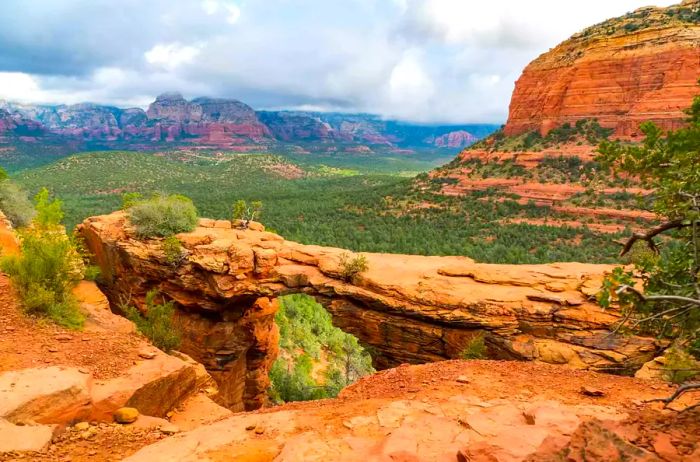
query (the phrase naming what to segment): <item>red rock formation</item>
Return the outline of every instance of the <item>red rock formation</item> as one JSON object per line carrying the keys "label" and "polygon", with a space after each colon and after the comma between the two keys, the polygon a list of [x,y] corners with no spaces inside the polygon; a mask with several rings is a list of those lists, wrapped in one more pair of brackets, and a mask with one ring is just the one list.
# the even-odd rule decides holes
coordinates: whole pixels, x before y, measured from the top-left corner
{"label": "red rock formation", "polygon": [[178,93],[167,93],[157,97],[156,101],[149,106],[147,113],[149,119],[157,122],[154,139],[159,142],[164,136],[166,141],[172,141],[183,138],[196,138],[205,143],[212,144],[239,144],[241,140],[236,137],[243,137],[255,140],[259,140],[272,137],[269,128],[259,121],[254,110],[240,101],[232,100],[205,98],[198,98],[188,102]]}
{"label": "red rock formation", "polygon": [[463,130],[453,131],[438,137],[432,142],[436,147],[447,148],[462,148],[467,147],[479,140],[469,132]]}
{"label": "red rock formation", "polygon": [[480,265],[465,257],[431,257],[366,253],[370,268],[351,282],[341,280],[339,260],[343,250],[298,244],[261,230],[233,230],[229,221],[202,220],[195,232],[177,235],[187,252],[187,260],[177,268],[166,262],[159,240],[138,241],[123,212],[88,219],[79,228],[102,271],[106,291],[113,303],[128,298],[141,306],[146,292],[153,287],[176,303],[185,338],[183,350],[205,365],[219,383],[225,405],[237,409],[258,407],[263,403],[268,383],[267,371],[277,352],[274,296],[298,291],[315,296],[333,315],[335,324],[373,347],[375,365],[381,369],[407,362],[420,363],[458,357],[476,333],[485,331],[490,356],[568,364],[576,368],[633,372],[653,357],[657,347],[654,339],[608,334],[620,317],[613,311],[603,311],[591,300],[611,266],[568,263],[545,265]]}
{"label": "red rock formation", "polygon": [[616,129],[614,134],[624,137],[634,137],[639,135],[638,125],[642,122],[650,119],[666,129],[681,127],[685,118],[683,110],[690,106],[693,97],[700,92],[697,83],[700,72],[700,25],[697,20],[700,3],[696,0],[685,0],[682,5],[666,8],[644,8],[623,17],[610,20],[579,33],[538,58],[527,66],[517,83],[510,105],[510,115],[504,131],[508,135],[515,135],[538,129],[543,134],[566,122],[573,123],[582,119],[598,119],[602,126]]}

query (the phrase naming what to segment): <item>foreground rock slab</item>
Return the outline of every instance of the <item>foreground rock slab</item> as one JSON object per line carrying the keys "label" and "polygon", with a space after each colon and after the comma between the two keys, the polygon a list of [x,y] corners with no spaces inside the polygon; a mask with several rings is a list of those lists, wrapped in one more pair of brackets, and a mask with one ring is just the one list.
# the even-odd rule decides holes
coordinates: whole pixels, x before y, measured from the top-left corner
{"label": "foreground rock slab", "polygon": [[12,423],[67,423],[84,414],[89,407],[91,400],[90,393],[91,377],[74,368],[51,367],[6,372],[0,375],[0,417]]}
{"label": "foreground rock slab", "polygon": [[[674,426],[666,421],[654,428],[644,413],[654,411],[634,403],[635,399],[645,399],[665,394],[671,389],[661,383],[574,370],[542,364],[486,361],[480,362],[449,361],[420,366],[403,366],[375,374],[345,389],[338,399],[288,404],[280,407],[235,415],[210,425],[176,435],[144,448],[125,460],[131,462],[174,461],[213,461],[220,462],[245,460],[287,462],[341,461],[376,462],[406,461],[427,462],[605,461],[609,462],[661,460],[652,448],[638,446],[639,441],[654,440],[653,432],[667,431]],[[684,446],[683,453],[675,452],[678,461],[689,462],[700,450],[700,442],[693,434],[700,425],[683,422],[674,430],[676,440]],[[604,397],[589,397],[579,393],[582,381],[607,391]],[[456,377],[469,376],[470,383],[458,383]]]}
{"label": "foreground rock slab", "polygon": [[49,425],[16,425],[0,418],[0,453],[28,451],[35,452],[43,451],[50,445],[55,430],[55,426]]}

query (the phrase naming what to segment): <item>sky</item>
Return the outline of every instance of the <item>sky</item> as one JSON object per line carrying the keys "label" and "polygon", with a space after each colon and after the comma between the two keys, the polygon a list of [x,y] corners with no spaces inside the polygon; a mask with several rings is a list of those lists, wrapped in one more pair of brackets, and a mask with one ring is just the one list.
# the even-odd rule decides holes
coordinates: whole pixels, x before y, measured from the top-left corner
{"label": "sky", "polygon": [[203,96],[236,98],[258,109],[294,109],[374,113],[389,118],[422,123],[500,123],[505,121],[514,83],[527,63],[574,33],[590,25],[649,4],[664,6],[679,2],[670,0],[588,0],[584,2],[553,0],[209,0],[4,0],[0,9],[0,99],[30,103],[65,103],[92,102],[127,107],[145,107],[161,92],[178,91],[188,98]]}

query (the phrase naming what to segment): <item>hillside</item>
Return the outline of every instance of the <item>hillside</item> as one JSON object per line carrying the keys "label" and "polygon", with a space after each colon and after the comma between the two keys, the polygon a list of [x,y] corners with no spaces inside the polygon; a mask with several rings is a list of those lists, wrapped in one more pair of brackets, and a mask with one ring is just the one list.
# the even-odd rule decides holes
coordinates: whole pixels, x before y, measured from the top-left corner
{"label": "hillside", "polygon": [[450,197],[466,197],[478,194],[543,208],[550,212],[540,217],[512,217],[507,222],[579,228],[585,227],[600,233],[616,233],[627,227],[646,227],[656,219],[651,209],[653,192],[641,188],[635,179],[603,173],[596,159],[598,145],[605,140],[623,139],[633,143],[640,135],[639,125],[645,121],[654,121],[663,129],[673,129],[684,125],[693,97],[700,93],[697,80],[700,73],[700,1],[686,0],[682,4],[664,8],[647,7],[588,28],[532,61],[517,82],[512,96],[508,122],[502,129],[461,152],[452,162],[431,172],[429,176],[418,181],[416,185]]}
{"label": "hillside", "polygon": [[583,119],[597,119],[603,127],[613,129],[616,136],[634,138],[640,135],[638,124],[651,119],[665,129],[678,128],[684,121],[683,111],[698,92],[697,82],[700,71],[699,49],[700,45],[700,1],[686,0],[680,4],[665,8],[646,7],[588,28],[541,55],[526,67],[516,85],[510,105],[510,114],[504,130],[505,135],[519,135],[529,131],[538,131],[543,135],[565,123],[574,124]]}
{"label": "hillside", "polygon": [[591,219],[590,228],[552,226],[553,221],[560,213],[507,197],[480,193],[447,197],[438,193],[440,186],[418,187],[403,172],[414,168],[414,174],[431,167],[425,164],[412,164],[404,158],[374,158],[372,163],[323,158],[320,164],[304,157],[294,162],[279,156],[219,152],[175,151],[154,155],[146,153],[112,152],[80,154],[43,167],[22,172],[14,178],[34,193],[45,185],[64,202],[69,229],[87,217],[120,208],[122,194],[129,192],[160,192],[184,194],[192,198],[202,214],[219,219],[230,218],[232,203],[239,199],[264,201],[263,219],[271,227],[291,239],[306,243],[343,247],[351,250],[429,255],[465,255],[484,262],[515,263],[539,263],[560,261],[615,262],[616,247],[612,238],[623,236],[626,226],[636,226],[634,221],[604,230],[613,234],[601,234]]}

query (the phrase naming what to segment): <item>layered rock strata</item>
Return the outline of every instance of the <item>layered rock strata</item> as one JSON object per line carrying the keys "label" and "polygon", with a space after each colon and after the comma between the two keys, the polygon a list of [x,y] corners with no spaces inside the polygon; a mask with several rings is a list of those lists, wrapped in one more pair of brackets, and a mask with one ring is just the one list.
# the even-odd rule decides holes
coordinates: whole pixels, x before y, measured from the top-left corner
{"label": "layered rock strata", "polygon": [[544,134],[565,123],[574,123],[583,119],[598,119],[602,126],[615,129],[615,135],[623,137],[635,137],[640,135],[639,124],[650,119],[665,129],[675,129],[682,125],[686,117],[683,110],[689,107],[694,96],[700,93],[697,83],[700,67],[700,1],[691,0],[668,8],[642,8],[623,17],[612,19],[582,31],[539,57],[528,65],[517,82],[510,106],[510,115],[504,131],[509,136],[537,130]]}
{"label": "layered rock strata", "polygon": [[274,323],[277,296],[301,291],[317,298],[332,314],[336,325],[371,346],[376,367],[384,369],[403,363],[421,363],[459,357],[475,335],[485,334],[489,357],[541,361],[588,369],[630,373],[652,358],[658,347],[654,339],[608,333],[620,318],[615,311],[603,311],[592,300],[610,266],[572,263],[541,265],[503,265],[479,264],[466,257],[433,257],[378,254],[366,254],[370,269],[346,282],[341,276],[341,249],[304,245],[286,240],[255,223],[248,229],[232,229],[231,222],[203,219],[193,232],[177,235],[187,253],[179,265],[168,263],[160,240],[137,240],[123,211],[88,219],[79,228],[103,273],[104,289],[115,307],[127,301],[143,308],[145,293],[154,288],[178,306],[178,319],[184,335],[182,350],[206,366],[219,384],[223,403],[234,409],[254,409],[263,404],[269,383],[267,372],[277,353],[278,332]]}

